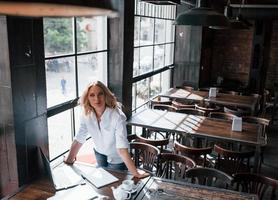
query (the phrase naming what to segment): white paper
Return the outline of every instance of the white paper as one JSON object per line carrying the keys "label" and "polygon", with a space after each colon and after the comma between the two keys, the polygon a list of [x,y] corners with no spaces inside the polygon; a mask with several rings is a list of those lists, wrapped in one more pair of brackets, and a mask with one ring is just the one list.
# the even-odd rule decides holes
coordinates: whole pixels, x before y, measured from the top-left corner
{"label": "white paper", "polygon": [[233,118],[232,127],[232,131],[242,131],[242,118],[240,117],[235,117]]}
{"label": "white paper", "polygon": [[217,88],[213,87],[215,88],[211,87],[213,88],[210,88],[209,93],[209,97],[216,97],[217,95]]}

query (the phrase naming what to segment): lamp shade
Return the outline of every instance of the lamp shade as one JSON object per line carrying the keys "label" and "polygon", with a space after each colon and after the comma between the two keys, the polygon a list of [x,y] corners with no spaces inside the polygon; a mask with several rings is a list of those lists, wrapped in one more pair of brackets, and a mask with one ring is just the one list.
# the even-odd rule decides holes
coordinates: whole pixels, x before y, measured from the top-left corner
{"label": "lamp shade", "polygon": [[152,4],[161,5],[174,5],[179,4],[182,2],[179,0],[141,0],[141,2],[152,3]]}
{"label": "lamp shade", "polygon": [[180,14],[176,19],[175,22],[176,25],[184,25],[201,26],[205,26],[209,27],[210,26],[227,27],[230,25],[229,21],[226,16],[213,10],[213,9],[205,7],[196,7],[198,8],[193,8]]}
{"label": "lamp shade", "polygon": [[106,15],[112,17],[117,16],[117,12],[115,12],[112,8],[111,0],[27,0],[21,1],[15,0],[0,0],[0,14],[3,15],[24,16],[31,17],[54,17],[58,16],[62,17],[77,16],[87,16]]}

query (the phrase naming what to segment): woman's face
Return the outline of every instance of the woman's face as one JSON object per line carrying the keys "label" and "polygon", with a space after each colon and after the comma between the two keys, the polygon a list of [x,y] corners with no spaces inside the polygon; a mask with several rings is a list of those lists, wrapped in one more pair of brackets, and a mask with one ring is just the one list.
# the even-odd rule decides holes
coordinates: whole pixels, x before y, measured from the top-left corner
{"label": "woman's face", "polygon": [[88,99],[90,104],[93,108],[97,110],[102,109],[106,108],[105,107],[105,96],[104,92],[100,87],[96,86],[92,86],[89,90],[88,95]]}

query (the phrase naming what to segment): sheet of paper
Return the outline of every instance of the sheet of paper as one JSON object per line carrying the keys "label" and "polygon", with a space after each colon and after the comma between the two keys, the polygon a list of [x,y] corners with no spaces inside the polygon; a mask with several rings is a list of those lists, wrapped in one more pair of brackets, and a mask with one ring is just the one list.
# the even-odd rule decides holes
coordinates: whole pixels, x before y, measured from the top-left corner
{"label": "sheet of paper", "polygon": [[97,192],[95,192],[93,188],[90,185],[86,184],[84,185],[79,185],[75,187],[70,189],[64,190],[57,192],[56,193],[53,197],[48,198],[47,200],[83,200],[94,199],[98,197],[99,196]]}
{"label": "sheet of paper", "polygon": [[97,168],[94,166],[88,164],[84,164],[79,162],[75,162],[73,166],[75,170],[79,171],[80,174],[91,183],[96,187],[99,188],[107,185],[118,181],[119,179],[107,171],[102,168]]}

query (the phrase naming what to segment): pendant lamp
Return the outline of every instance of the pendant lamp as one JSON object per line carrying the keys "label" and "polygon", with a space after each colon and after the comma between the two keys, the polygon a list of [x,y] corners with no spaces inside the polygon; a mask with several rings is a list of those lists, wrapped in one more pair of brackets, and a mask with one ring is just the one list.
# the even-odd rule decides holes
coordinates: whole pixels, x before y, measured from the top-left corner
{"label": "pendant lamp", "polygon": [[21,0],[23,1],[15,0],[0,0],[0,15],[26,16],[27,17],[59,17],[82,16],[87,16],[106,15],[110,17],[116,17],[117,13],[112,9],[112,0]]}
{"label": "pendant lamp", "polygon": [[222,14],[215,11],[211,8],[203,6],[202,1],[203,0],[198,0],[198,4],[197,7],[191,9],[180,14],[176,19],[174,24],[177,25],[184,25],[199,26],[203,26],[207,27],[211,26],[228,27],[230,24],[228,18]]}
{"label": "pendant lamp", "polygon": [[141,2],[152,3],[152,4],[161,5],[173,5],[180,4],[181,1],[179,0],[141,0]]}

